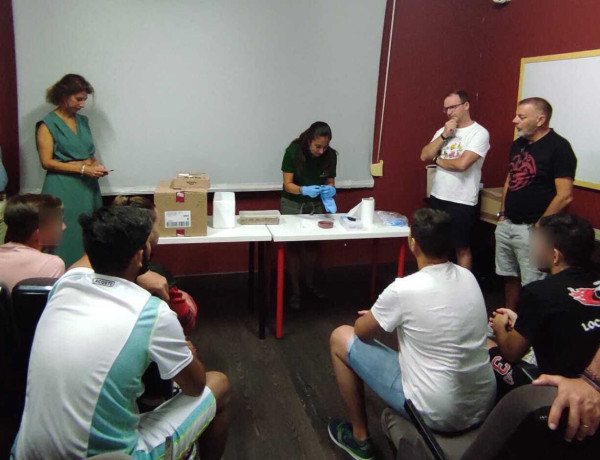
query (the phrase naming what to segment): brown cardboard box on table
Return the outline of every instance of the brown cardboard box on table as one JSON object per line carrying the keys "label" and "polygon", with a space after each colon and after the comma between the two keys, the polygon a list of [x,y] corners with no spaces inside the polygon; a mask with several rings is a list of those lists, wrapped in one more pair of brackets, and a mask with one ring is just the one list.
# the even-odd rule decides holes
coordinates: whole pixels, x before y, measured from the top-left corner
{"label": "brown cardboard box on table", "polygon": [[171,185],[171,181],[161,181],[155,190],[154,201],[159,219],[160,237],[189,236],[207,236],[207,189],[199,188],[191,188],[173,189]]}

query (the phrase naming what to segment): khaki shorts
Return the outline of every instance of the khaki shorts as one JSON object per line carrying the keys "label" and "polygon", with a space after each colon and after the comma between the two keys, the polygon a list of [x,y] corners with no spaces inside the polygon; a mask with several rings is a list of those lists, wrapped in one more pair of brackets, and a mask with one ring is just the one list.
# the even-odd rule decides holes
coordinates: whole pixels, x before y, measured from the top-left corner
{"label": "khaki shorts", "polygon": [[499,222],[495,231],[496,246],[495,255],[496,272],[499,276],[520,278],[522,285],[545,278],[546,275],[531,265],[530,250],[530,229],[533,225],[523,224],[514,224],[508,219]]}

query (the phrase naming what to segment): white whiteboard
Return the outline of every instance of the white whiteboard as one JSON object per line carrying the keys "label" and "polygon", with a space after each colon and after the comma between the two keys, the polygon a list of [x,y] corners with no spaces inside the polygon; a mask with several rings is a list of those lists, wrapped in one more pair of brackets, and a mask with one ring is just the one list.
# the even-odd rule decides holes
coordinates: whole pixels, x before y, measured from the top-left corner
{"label": "white whiteboard", "polygon": [[536,96],[546,98],[553,107],[551,125],[557,133],[569,140],[577,157],[578,161],[575,184],[581,186],[600,189],[600,141],[598,137],[600,133],[600,50],[587,52],[522,59],[519,99]]}
{"label": "white whiteboard", "polygon": [[332,146],[338,150],[338,186],[370,187],[374,184],[369,172],[373,142],[377,87],[386,0],[13,0],[16,44],[22,191],[39,191],[44,178],[35,149],[34,126],[52,107],[44,102],[45,89],[66,73],[81,73],[97,91],[82,114],[88,115],[99,155],[105,166],[116,171],[100,182],[104,193],[150,192],[161,179],[170,178],[180,171],[202,171],[210,173],[213,189],[260,190],[281,189],[281,162],[286,145],[315,120],[328,121],[333,131]]}

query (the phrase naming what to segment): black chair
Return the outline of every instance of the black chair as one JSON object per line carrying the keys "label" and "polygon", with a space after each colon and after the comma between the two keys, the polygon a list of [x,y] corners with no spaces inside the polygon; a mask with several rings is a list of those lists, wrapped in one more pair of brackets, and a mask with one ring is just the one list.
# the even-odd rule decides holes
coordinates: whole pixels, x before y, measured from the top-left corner
{"label": "black chair", "polygon": [[56,278],[32,278],[20,281],[13,289],[12,294],[13,307],[17,326],[23,350],[28,359],[36,327],[38,322],[45,307],[50,293],[57,280]]}
{"label": "black chair", "polygon": [[7,458],[19,425],[25,390],[24,373],[21,364],[21,351],[19,337],[17,332],[10,292],[4,283],[0,281],[0,367],[2,371],[2,377],[0,381],[0,434],[0,454],[1,458]]}
{"label": "black chair", "polygon": [[556,388],[525,385],[514,390],[504,397],[495,407],[481,426],[470,431],[452,435],[435,433],[424,423],[418,411],[408,399],[404,407],[412,419],[408,420],[390,409],[386,409],[382,415],[382,423],[384,431],[397,451],[397,460],[437,460],[456,459],[467,460],[522,459],[542,458],[546,459],[590,459],[597,458],[600,447],[600,434],[580,442],[568,443],[562,438],[566,424],[568,413],[564,412],[557,430],[552,432],[547,426],[548,413],[556,394]]}
{"label": "black chair", "polygon": [[4,282],[0,281],[0,344],[1,348],[0,353],[4,359],[4,354],[12,355],[12,351],[20,347],[20,343],[15,320],[11,294]]}

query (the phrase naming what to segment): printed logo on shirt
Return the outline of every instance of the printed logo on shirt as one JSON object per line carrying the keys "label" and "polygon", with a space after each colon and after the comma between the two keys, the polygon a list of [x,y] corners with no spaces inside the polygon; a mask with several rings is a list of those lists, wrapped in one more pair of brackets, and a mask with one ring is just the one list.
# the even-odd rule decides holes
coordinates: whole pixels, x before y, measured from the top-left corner
{"label": "printed logo on shirt", "polygon": [[454,137],[443,147],[440,156],[443,159],[453,159],[460,158],[464,152],[464,148],[462,143],[462,139],[458,137]]}
{"label": "printed logo on shirt", "polygon": [[101,278],[95,278],[92,280],[93,284],[99,285],[105,287],[112,287],[115,285],[115,281],[103,279]]}
{"label": "printed logo on shirt", "polygon": [[596,320],[591,320],[586,323],[581,323],[581,325],[585,332],[588,332],[600,327],[600,319],[594,319]]}
{"label": "printed logo on shirt", "polygon": [[320,178],[327,178],[331,175],[330,174],[329,170],[324,170],[322,173],[321,171]]}
{"label": "printed logo on shirt", "polygon": [[569,295],[575,300],[583,305],[588,306],[593,306],[600,307],[600,281],[596,281],[594,284],[595,288],[569,288]]}
{"label": "printed logo on shirt", "polygon": [[537,166],[534,157],[526,151],[522,151],[522,152],[513,156],[509,165],[509,179],[508,190],[513,191],[519,190],[529,185],[535,177],[537,173]]}
{"label": "printed logo on shirt", "polygon": [[501,356],[495,356],[491,361],[492,366],[495,372],[502,376],[504,382],[511,386],[514,385],[514,380],[512,374],[512,368],[511,364],[503,360]]}

